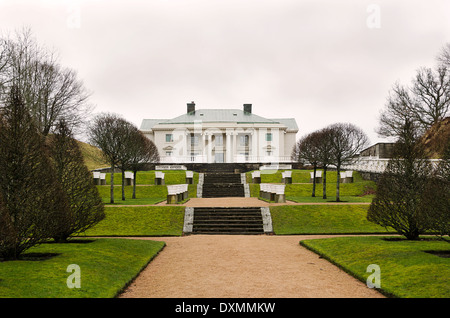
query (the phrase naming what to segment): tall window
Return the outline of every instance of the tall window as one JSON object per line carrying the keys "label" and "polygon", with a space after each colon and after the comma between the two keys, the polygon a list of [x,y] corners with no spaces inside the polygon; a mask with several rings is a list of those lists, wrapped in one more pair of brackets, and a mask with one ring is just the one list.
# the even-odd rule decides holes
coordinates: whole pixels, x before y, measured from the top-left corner
{"label": "tall window", "polygon": [[223,146],[223,135],[215,135],[215,145],[218,146]]}
{"label": "tall window", "polygon": [[190,137],[191,142],[191,146],[197,146],[199,141],[199,137],[193,134],[191,134]]}
{"label": "tall window", "polygon": [[173,134],[166,134],[165,137],[166,142],[173,142]]}
{"label": "tall window", "polygon": [[248,146],[249,144],[249,135],[241,135],[239,136],[240,138],[240,145],[243,146]]}
{"label": "tall window", "polygon": [[272,141],[273,135],[272,137],[272,133],[266,133],[266,141]]}

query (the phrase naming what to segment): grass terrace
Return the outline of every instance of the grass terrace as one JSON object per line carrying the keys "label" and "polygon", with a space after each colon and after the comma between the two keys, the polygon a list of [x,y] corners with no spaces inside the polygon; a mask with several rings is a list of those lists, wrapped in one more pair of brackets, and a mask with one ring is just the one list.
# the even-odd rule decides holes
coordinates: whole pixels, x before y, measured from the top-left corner
{"label": "grass terrace", "polygon": [[[121,183],[122,173],[114,173],[114,205],[151,205],[159,203],[167,199],[167,185],[174,184],[182,184],[186,183],[185,176],[185,171],[163,171],[165,174],[165,181],[166,185],[155,185],[155,171],[145,171],[137,173],[136,184],[136,199],[132,199],[133,186],[125,186],[125,201],[122,200],[122,192]],[[109,172],[106,176],[107,185],[97,186],[104,203],[110,206],[110,185],[111,175]],[[194,183],[188,186],[190,198],[196,197],[197,193],[198,173],[194,173]]]}
{"label": "grass terrace", "polygon": [[275,234],[280,235],[315,234],[385,234],[394,231],[388,230],[371,222],[366,220],[368,205],[285,205],[283,206],[273,206],[270,208],[274,230]]}
{"label": "grass terrace", "polygon": [[[46,243],[32,248],[25,253],[21,260],[0,262],[0,298],[112,298],[119,294],[156,255],[166,245],[162,242],[146,240],[116,239],[95,239],[91,240],[77,239],[69,243]],[[67,281],[72,272],[67,272],[67,267],[73,263],[80,267],[80,288],[68,288]]]}
{"label": "grass terrace", "polygon": [[[295,202],[316,203],[331,202],[336,201],[336,180],[337,175],[336,171],[328,171],[326,188],[327,200],[322,199],[323,195],[323,183],[316,183],[315,197],[312,197],[312,193],[313,185],[310,181],[310,172],[313,170],[292,170],[292,184],[287,184],[285,190],[285,195],[287,200]],[[376,183],[372,181],[367,181],[362,178],[359,173],[354,172],[354,183],[340,183],[340,200],[343,202],[353,202],[370,203],[374,196],[374,192],[376,188]],[[282,171],[263,170],[261,173],[261,183],[281,183],[282,179],[281,175]],[[249,171],[246,175],[250,188],[250,195],[253,197],[259,197],[259,184],[252,184],[251,175]]]}
{"label": "grass terrace", "polygon": [[409,241],[399,237],[340,237],[338,238],[304,240],[299,243],[310,249],[338,266],[358,279],[365,283],[372,272],[367,273],[367,267],[371,264],[377,264],[380,269],[381,292],[391,297],[414,298],[450,298],[450,249],[448,243],[433,237],[425,238],[418,241]]}
{"label": "grass terrace", "polygon": [[106,217],[92,228],[86,231],[83,235],[90,236],[181,236],[182,234],[184,219],[184,206],[138,206],[134,207],[106,206],[105,211]]}

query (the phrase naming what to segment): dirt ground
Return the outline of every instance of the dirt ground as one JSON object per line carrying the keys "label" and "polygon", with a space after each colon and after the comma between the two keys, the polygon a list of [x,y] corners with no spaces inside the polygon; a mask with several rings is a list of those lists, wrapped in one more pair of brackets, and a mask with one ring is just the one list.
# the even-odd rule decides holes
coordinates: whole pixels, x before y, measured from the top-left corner
{"label": "dirt ground", "polygon": [[167,242],[166,246],[154,260],[147,266],[130,286],[119,296],[125,298],[293,298],[335,298],[384,297],[374,289],[369,289],[365,284],[352,277],[316,254],[299,245],[299,240],[331,236],[285,236],[253,235],[191,235],[182,237],[140,238]]}

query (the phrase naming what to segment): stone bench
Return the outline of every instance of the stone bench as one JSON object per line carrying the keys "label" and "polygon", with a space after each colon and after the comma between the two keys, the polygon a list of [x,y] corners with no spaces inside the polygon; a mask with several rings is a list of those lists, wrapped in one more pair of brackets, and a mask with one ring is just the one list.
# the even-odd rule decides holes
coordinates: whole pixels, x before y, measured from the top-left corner
{"label": "stone bench", "polygon": [[165,173],[159,171],[155,171],[155,185],[165,185],[165,178],[164,180]]}
{"label": "stone bench", "polygon": [[194,175],[193,171],[186,171],[186,184],[192,184],[194,183],[193,178],[193,173]]}
{"label": "stone bench", "polygon": [[167,204],[175,204],[188,198],[188,184],[178,184],[176,185],[168,185],[167,188],[168,192],[167,197]]}
{"label": "stone bench", "polygon": [[277,203],[282,203],[286,202],[285,199],[285,185],[273,184],[265,183],[261,183],[260,186],[260,197],[271,201],[275,201]]}
{"label": "stone bench", "polygon": [[292,171],[286,171],[282,172],[282,183],[287,184],[292,184]]}
{"label": "stone bench", "polygon": [[251,173],[252,177],[252,183],[259,184],[261,183],[261,172],[259,171],[254,171]]}
{"label": "stone bench", "polygon": [[97,185],[106,185],[106,175],[107,174],[95,171],[93,172],[93,176],[94,184]]}
{"label": "stone bench", "polygon": [[[316,171],[316,178],[315,183],[322,183],[322,171]],[[311,177],[310,178],[310,183],[313,183],[314,173],[315,172],[310,172]]]}
{"label": "stone bench", "polygon": [[155,165],[155,170],[187,170],[186,166],[182,165],[157,165],[156,167]]}
{"label": "stone bench", "polygon": [[353,171],[345,171],[340,173],[341,183],[353,183]]}
{"label": "stone bench", "polygon": [[125,174],[125,184],[126,186],[130,186],[133,185],[134,176],[133,172],[130,172],[126,171]]}

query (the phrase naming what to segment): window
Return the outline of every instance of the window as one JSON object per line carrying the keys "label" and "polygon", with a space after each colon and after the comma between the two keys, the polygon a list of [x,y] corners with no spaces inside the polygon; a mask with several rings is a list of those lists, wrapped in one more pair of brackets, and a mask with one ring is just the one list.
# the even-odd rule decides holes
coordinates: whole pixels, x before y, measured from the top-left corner
{"label": "window", "polygon": [[223,146],[223,135],[216,135],[215,138],[215,145],[218,146]]}
{"label": "window", "polygon": [[273,138],[272,134],[273,133],[266,133],[266,141],[272,141],[272,136]]}
{"label": "window", "polygon": [[243,146],[248,146],[249,144],[249,135],[241,135],[239,136],[240,138],[240,145]]}
{"label": "window", "polygon": [[172,156],[172,153],[174,152],[170,151],[166,151],[166,156],[169,156],[167,157]]}
{"label": "window", "polygon": [[166,134],[165,137],[166,142],[173,142],[173,134]]}
{"label": "window", "polygon": [[192,146],[197,146],[199,141],[199,137],[195,135],[190,135],[191,145]]}
{"label": "window", "polygon": [[272,151],[266,151],[266,155],[269,156],[273,155],[272,154]]}

